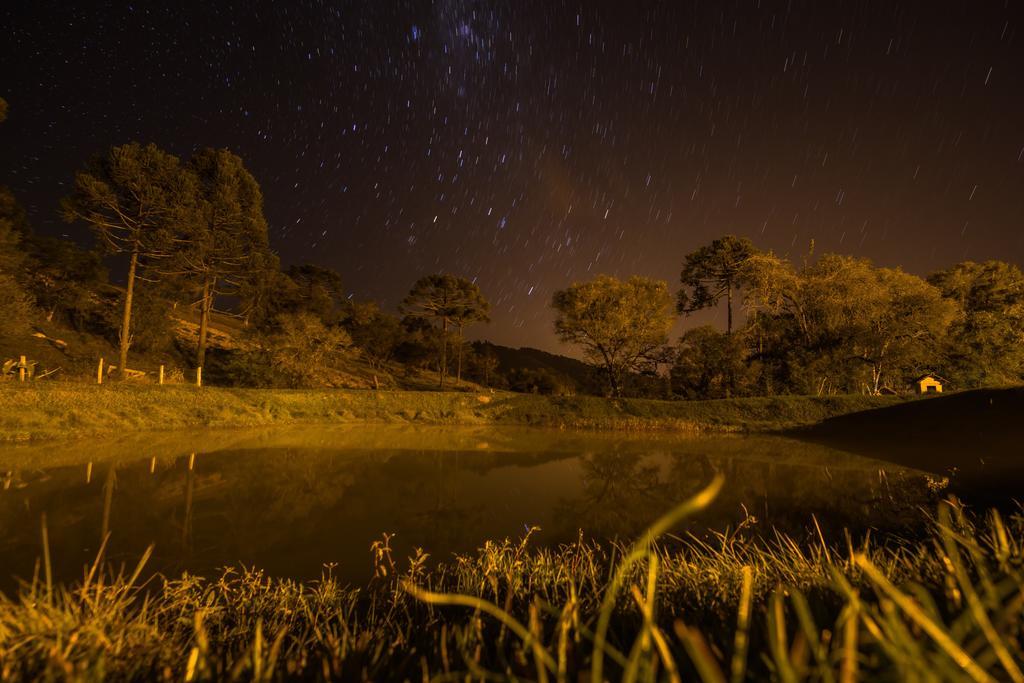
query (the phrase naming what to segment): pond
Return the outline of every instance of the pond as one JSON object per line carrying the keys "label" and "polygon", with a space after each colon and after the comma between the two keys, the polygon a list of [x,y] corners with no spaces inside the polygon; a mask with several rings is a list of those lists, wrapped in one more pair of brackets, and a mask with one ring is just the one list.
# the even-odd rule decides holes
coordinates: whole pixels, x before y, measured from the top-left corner
{"label": "pond", "polygon": [[30,579],[41,556],[41,519],[45,512],[55,580],[78,580],[109,532],[107,560],[132,568],[150,543],[156,547],[148,569],[169,574],[210,573],[226,565],[258,566],[275,575],[306,579],[319,577],[327,564],[345,580],[362,581],[371,575],[370,544],[387,532],[399,558],[420,547],[438,561],[480,547],[486,540],[517,539],[539,526],[530,542],[554,545],[584,536],[595,539],[628,538],[708,483],[717,471],[726,476],[725,490],[710,508],[675,531],[702,536],[743,525],[746,533],[776,528],[795,535],[807,534],[815,516],[827,535],[847,528],[901,531],[920,520],[918,506],[933,506],[945,487],[941,478],[811,443],[778,437],[644,435],[585,433],[535,429],[451,428],[382,425],[127,435],[123,439],[0,447],[0,590],[10,592],[18,578]]}

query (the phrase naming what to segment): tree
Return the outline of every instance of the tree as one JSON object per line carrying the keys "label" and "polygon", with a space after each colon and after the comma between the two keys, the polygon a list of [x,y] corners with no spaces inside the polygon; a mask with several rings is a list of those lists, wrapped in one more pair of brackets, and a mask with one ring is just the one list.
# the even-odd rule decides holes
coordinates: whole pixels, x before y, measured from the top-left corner
{"label": "tree", "polygon": [[710,326],[701,326],[686,331],[680,339],[674,364],[670,373],[673,392],[691,399],[718,399],[734,396],[736,379],[742,376],[746,367],[744,359],[744,349],[738,335],[725,334]]}
{"label": "tree", "polygon": [[939,289],[944,297],[955,303],[959,310],[950,331],[947,356],[958,385],[964,387],[1018,383],[1024,376],[1024,273],[1015,265],[998,261],[989,261],[983,263],[965,262],[931,275],[927,280]]}
{"label": "tree", "polygon": [[[748,260],[747,276],[749,284],[748,301],[751,311],[751,336],[757,339],[759,359],[772,358],[785,365],[785,376],[792,389],[804,393],[829,393],[834,389],[853,391],[866,387],[870,393],[879,393],[889,376],[904,381],[906,376],[930,364],[955,311],[935,288],[915,276],[896,269],[877,268],[865,259],[829,254],[797,270],[792,264],[771,254],[759,254]],[[763,352],[764,345],[773,346],[775,351]]]}
{"label": "tree", "polygon": [[576,394],[575,385],[571,379],[560,374],[553,370],[545,368],[513,368],[508,374],[509,389],[514,392],[547,395],[568,396]]}
{"label": "tree", "polygon": [[164,352],[172,348],[175,337],[175,324],[170,315],[173,302],[167,296],[174,293],[152,287],[144,287],[137,293],[134,309],[133,318],[136,322],[133,343],[138,350],[145,352]]}
{"label": "tree", "polygon": [[[93,250],[85,251],[68,240],[29,233],[22,241],[28,259],[22,269],[24,282],[47,320],[52,320],[57,314],[78,331],[84,331],[89,321],[95,317],[100,306],[98,293],[107,283],[107,272],[99,255]],[[133,300],[133,331],[138,328]],[[119,331],[120,321],[115,321],[114,329]]]}
{"label": "tree", "polygon": [[748,239],[727,235],[685,256],[680,278],[684,289],[677,294],[677,311],[682,314],[689,314],[698,310],[716,306],[724,296],[727,302],[727,334],[731,334],[733,327],[733,301],[736,291],[745,281],[744,274],[746,263],[758,251]]}
{"label": "tree", "polygon": [[18,280],[26,255],[21,251],[22,234],[14,228],[14,222],[0,214],[0,292],[4,292],[0,298],[0,332],[10,334],[24,331],[28,324],[33,308],[33,300],[24,290]]}
{"label": "tree", "polygon": [[328,325],[338,324],[346,317],[350,307],[340,274],[333,270],[308,263],[291,267],[285,272],[297,287],[296,293],[297,297],[296,305],[303,310],[318,316]]}
{"label": "tree", "polygon": [[131,340],[131,318],[135,283],[140,271],[153,265],[156,260],[167,257],[171,248],[172,233],[186,218],[185,211],[191,191],[188,174],[183,173],[178,158],[151,144],[144,146],[137,143],[112,148],[106,156],[96,159],[75,175],[73,192],[61,202],[63,216],[69,223],[79,219],[91,226],[101,248],[108,253],[130,255],[119,335],[119,374],[124,379]]}
{"label": "tree", "polygon": [[637,276],[625,281],[602,275],[588,282],[574,284],[566,290],[555,292],[551,303],[556,313],[555,332],[562,341],[580,345],[587,359],[601,368],[613,396],[620,396],[625,374],[639,369],[648,363],[657,350],[665,344],[674,321],[671,298],[665,282]]}
{"label": "tree", "polygon": [[28,232],[27,223],[27,218],[23,209],[8,188],[0,186],[0,271],[14,277],[26,260],[26,255],[23,249],[23,240]]}
{"label": "tree", "polygon": [[950,301],[943,299],[940,291],[920,278],[899,269],[873,268],[871,272],[874,282],[859,303],[860,318],[856,322],[857,328],[852,337],[853,352],[871,371],[870,393],[879,394],[885,377],[895,375],[902,384],[912,378],[899,375],[918,374],[933,366],[938,356],[938,349],[955,315],[956,307]]}
{"label": "tree", "polygon": [[499,358],[492,345],[486,342],[474,342],[472,345],[472,352],[470,356],[470,362],[471,372],[474,372],[476,380],[486,387],[491,387],[494,378],[501,364]]}
{"label": "tree", "polygon": [[239,313],[246,328],[252,326],[258,331],[270,331],[280,316],[285,313],[298,310],[300,295],[298,285],[285,273],[280,270],[277,257],[271,253],[266,260],[263,268],[258,269],[241,283],[238,293],[239,305]]}
{"label": "tree", "polygon": [[[382,312],[375,303],[354,305],[348,328],[353,341],[371,368],[377,373],[384,371],[403,339],[403,330],[399,320],[395,316]],[[375,388],[378,384],[378,375],[374,374]]]}
{"label": "tree", "polygon": [[209,321],[217,296],[237,296],[245,292],[247,285],[276,266],[276,257],[270,252],[266,220],[263,213],[263,197],[259,185],[238,156],[225,149],[217,150],[206,148],[194,155],[188,164],[196,189],[192,210],[193,220],[177,237],[180,248],[174,267],[175,272],[193,281],[200,290],[200,318],[196,362],[201,367],[205,361]]}
{"label": "tree", "polygon": [[327,326],[317,317],[307,312],[283,313],[272,327],[273,331],[269,333],[251,329],[242,335],[239,349],[231,355],[227,365],[227,377],[236,385],[257,387],[280,386],[291,388],[303,388],[335,385],[338,379],[338,365],[344,360],[351,345],[351,339],[345,330],[337,326]]}
{"label": "tree", "polygon": [[9,224],[9,228],[19,235],[21,240],[27,238],[32,232],[27,213],[22,205],[8,187],[4,186],[0,186],[0,219],[7,221]]}
{"label": "tree", "polygon": [[[3,295],[0,299],[0,332],[9,333],[22,331],[26,326],[32,310],[32,298],[22,289],[17,277],[26,257],[21,248],[21,242],[26,230],[27,221],[24,211],[7,188],[0,186],[0,291]],[[0,97],[0,124],[6,119],[7,102]]]}
{"label": "tree", "polygon": [[285,314],[278,325],[279,331],[269,339],[272,357],[279,372],[285,376],[289,385],[295,388],[314,386],[330,382],[330,365],[339,360],[351,345],[351,339],[344,329],[325,325],[322,320],[309,313]]}
{"label": "tree", "polygon": [[457,383],[461,383],[463,354],[465,344],[464,339],[464,329],[470,325],[482,322],[489,322],[490,305],[476,285],[466,279],[459,279],[459,295],[451,318],[458,331],[457,364]]}
{"label": "tree", "polygon": [[476,284],[466,279],[448,274],[436,274],[424,277],[417,281],[401,304],[400,311],[411,318],[423,320],[439,327],[441,332],[439,367],[439,383],[442,391],[447,373],[447,353],[450,329],[453,324],[459,327],[460,335],[464,327],[475,322],[486,321],[489,305],[479,288]]}
{"label": "tree", "polygon": [[396,361],[405,366],[407,376],[413,374],[414,369],[423,369],[430,366],[432,359],[436,359],[440,352],[440,343],[441,331],[425,319],[406,315],[401,321],[402,337],[395,349],[393,355]]}

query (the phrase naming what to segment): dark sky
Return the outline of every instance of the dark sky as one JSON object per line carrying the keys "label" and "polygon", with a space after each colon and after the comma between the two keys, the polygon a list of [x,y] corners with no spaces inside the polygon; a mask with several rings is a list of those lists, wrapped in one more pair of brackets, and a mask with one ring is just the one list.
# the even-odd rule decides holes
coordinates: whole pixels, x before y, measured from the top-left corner
{"label": "dark sky", "polygon": [[1024,265],[1024,4],[1014,0],[976,2],[673,1],[567,2],[562,0],[262,2],[140,2],[71,10],[66,3],[15,0],[0,7],[0,92],[12,109],[0,132],[0,182],[12,186],[42,232],[82,233],[56,220],[56,204],[82,161],[116,143],[152,141],[184,157],[200,146],[228,147],[242,156],[264,189],[272,243],[286,264],[309,261],[338,269],[355,296],[395,304],[419,275],[445,270],[475,278],[496,309],[485,336],[501,343],[556,348],[548,305],[553,290],[599,273],[648,275],[669,280],[674,291],[683,254],[724,233],[747,235],[763,248],[799,257],[815,239],[817,249],[862,255],[921,274],[966,259],[1002,258]]}

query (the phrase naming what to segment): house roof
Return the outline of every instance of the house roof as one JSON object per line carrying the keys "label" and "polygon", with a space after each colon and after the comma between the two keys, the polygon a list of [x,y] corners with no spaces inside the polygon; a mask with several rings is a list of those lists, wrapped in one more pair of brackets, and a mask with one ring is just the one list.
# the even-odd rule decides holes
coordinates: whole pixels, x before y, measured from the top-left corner
{"label": "house roof", "polygon": [[942,383],[947,383],[947,380],[940,376],[936,374],[932,373],[927,373],[920,376],[913,381],[920,382],[926,379],[933,379]]}

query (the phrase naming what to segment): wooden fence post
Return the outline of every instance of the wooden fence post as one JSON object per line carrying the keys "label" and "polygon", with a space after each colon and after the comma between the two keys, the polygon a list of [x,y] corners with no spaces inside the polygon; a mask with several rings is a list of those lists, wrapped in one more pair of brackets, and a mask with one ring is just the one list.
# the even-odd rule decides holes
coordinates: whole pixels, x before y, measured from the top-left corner
{"label": "wooden fence post", "polygon": [[24,382],[26,377],[27,364],[26,361],[26,356],[22,355],[20,356],[19,371],[19,381]]}
{"label": "wooden fence post", "polygon": [[97,372],[97,384],[103,384],[104,358],[100,357]]}
{"label": "wooden fence post", "polygon": [[163,385],[164,383],[164,365],[161,364],[159,367],[159,385]]}
{"label": "wooden fence post", "polygon": [[202,384],[202,366],[198,366],[196,372],[196,386],[201,388]]}

